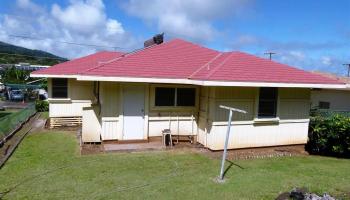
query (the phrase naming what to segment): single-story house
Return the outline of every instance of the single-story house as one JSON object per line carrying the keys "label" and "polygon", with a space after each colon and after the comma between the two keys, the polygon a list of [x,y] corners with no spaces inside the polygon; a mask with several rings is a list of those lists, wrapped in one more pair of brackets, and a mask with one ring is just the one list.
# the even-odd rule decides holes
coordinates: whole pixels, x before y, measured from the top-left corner
{"label": "single-story house", "polygon": [[346,83],[347,87],[344,89],[345,88],[335,89],[320,89],[316,88],[311,91],[311,107],[313,108],[334,111],[350,111],[350,78],[348,77],[344,77],[329,73],[321,72],[316,72],[316,71],[312,73],[314,73],[330,78],[338,80],[342,82]]}
{"label": "single-story house", "polygon": [[310,93],[312,88],[321,88],[332,89],[346,87],[342,82],[242,52],[221,52],[207,48],[179,39],[174,39],[163,43],[153,45],[130,53],[108,52],[101,52],[63,63],[32,73],[31,77],[47,77],[50,107],[49,115],[52,122],[68,123],[72,120],[78,119],[82,120],[82,142],[98,142],[110,140],[126,141],[146,141],[150,138],[162,136],[162,129],[170,129],[173,135],[186,135],[193,136],[197,142],[212,150],[222,150],[224,145],[224,138],[227,125],[228,112],[218,107],[224,105],[244,110],[249,114],[234,113],[229,144],[229,149],[270,146],[303,144],[307,143],[310,103]]}

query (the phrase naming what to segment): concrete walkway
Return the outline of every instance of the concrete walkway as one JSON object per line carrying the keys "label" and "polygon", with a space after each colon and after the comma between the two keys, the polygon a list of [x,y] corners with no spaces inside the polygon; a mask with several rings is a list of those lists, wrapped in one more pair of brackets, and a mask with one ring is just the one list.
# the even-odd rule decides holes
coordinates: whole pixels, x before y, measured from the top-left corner
{"label": "concrete walkway", "polygon": [[108,152],[119,151],[131,152],[138,151],[144,151],[157,150],[161,150],[166,149],[160,141],[152,141],[150,142],[142,143],[138,143],[120,144],[113,143],[107,144],[103,144],[104,151]]}

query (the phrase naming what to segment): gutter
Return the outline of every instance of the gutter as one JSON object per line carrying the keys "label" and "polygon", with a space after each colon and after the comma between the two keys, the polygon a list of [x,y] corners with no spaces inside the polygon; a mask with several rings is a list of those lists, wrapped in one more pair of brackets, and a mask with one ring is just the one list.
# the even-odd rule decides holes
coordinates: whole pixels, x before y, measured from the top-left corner
{"label": "gutter", "polygon": [[184,84],[204,86],[222,86],[245,87],[264,87],[297,88],[311,88],[332,89],[350,89],[350,84],[333,84],[311,83],[284,83],[262,82],[224,81],[200,80],[185,79],[165,78],[146,78],[124,77],[120,77],[98,76],[76,75],[55,75],[35,74],[31,74],[31,77],[36,77],[59,78],[74,78],[79,81],[96,81],[119,82],[123,82],[146,83],[156,83],[179,84]]}

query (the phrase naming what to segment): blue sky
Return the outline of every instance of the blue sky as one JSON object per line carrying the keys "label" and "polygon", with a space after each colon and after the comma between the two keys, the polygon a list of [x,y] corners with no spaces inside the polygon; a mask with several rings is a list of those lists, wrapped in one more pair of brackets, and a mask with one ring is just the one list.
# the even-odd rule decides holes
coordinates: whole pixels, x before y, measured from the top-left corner
{"label": "blue sky", "polygon": [[[350,1],[346,0],[333,1],[329,0],[226,0],[128,0],[122,1],[108,0],[3,0],[0,3],[0,40],[31,48],[46,50],[64,57],[73,58],[91,53],[100,50],[112,50],[107,47],[90,47],[64,44],[56,41],[63,41],[121,47],[121,51],[128,51],[142,46],[144,40],[159,32],[164,32],[167,39],[178,37],[212,48],[223,51],[240,50],[265,58],[264,52],[271,51],[278,53],[273,56],[274,60],[308,70],[314,70],[327,71],[340,74],[346,74],[346,68],[341,64],[350,62],[350,17],[348,13],[350,9]],[[13,34],[41,38],[41,40],[34,40],[12,37]]]}

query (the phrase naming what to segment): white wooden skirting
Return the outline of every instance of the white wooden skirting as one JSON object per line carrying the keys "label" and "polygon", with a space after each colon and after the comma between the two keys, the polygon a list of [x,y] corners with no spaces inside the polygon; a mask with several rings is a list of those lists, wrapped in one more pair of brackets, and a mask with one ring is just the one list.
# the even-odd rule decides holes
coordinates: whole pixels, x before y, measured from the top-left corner
{"label": "white wooden skirting", "polygon": [[82,117],[83,113],[83,111],[82,113],[84,107],[90,107],[91,105],[91,101],[89,100],[79,100],[61,99],[49,99],[49,117]]}
{"label": "white wooden skirting", "polygon": [[118,139],[118,120],[119,122],[118,117],[102,117],[102,125],[101,136],[102,140],[114,140]]}
{"label": "white wooden skirting", "polygon": [[[303,120],[280,120],[280,123],[262,124],[261,123],[255,124],[254,122],[242,123],[233,122],[231,125],[231,129],[229,143],[229,149],[256,147],[270,146],[283,145],[302,144],[306,144],[308,136],[308,131],[309,119]],[[211,128],[211,132],[205,135],[207,144],[205,144],[209,149],[216,150],[221,150],[223,146],[225,139],[225,133],[227,128],[227,124],[220,122],[215,122]]]}

